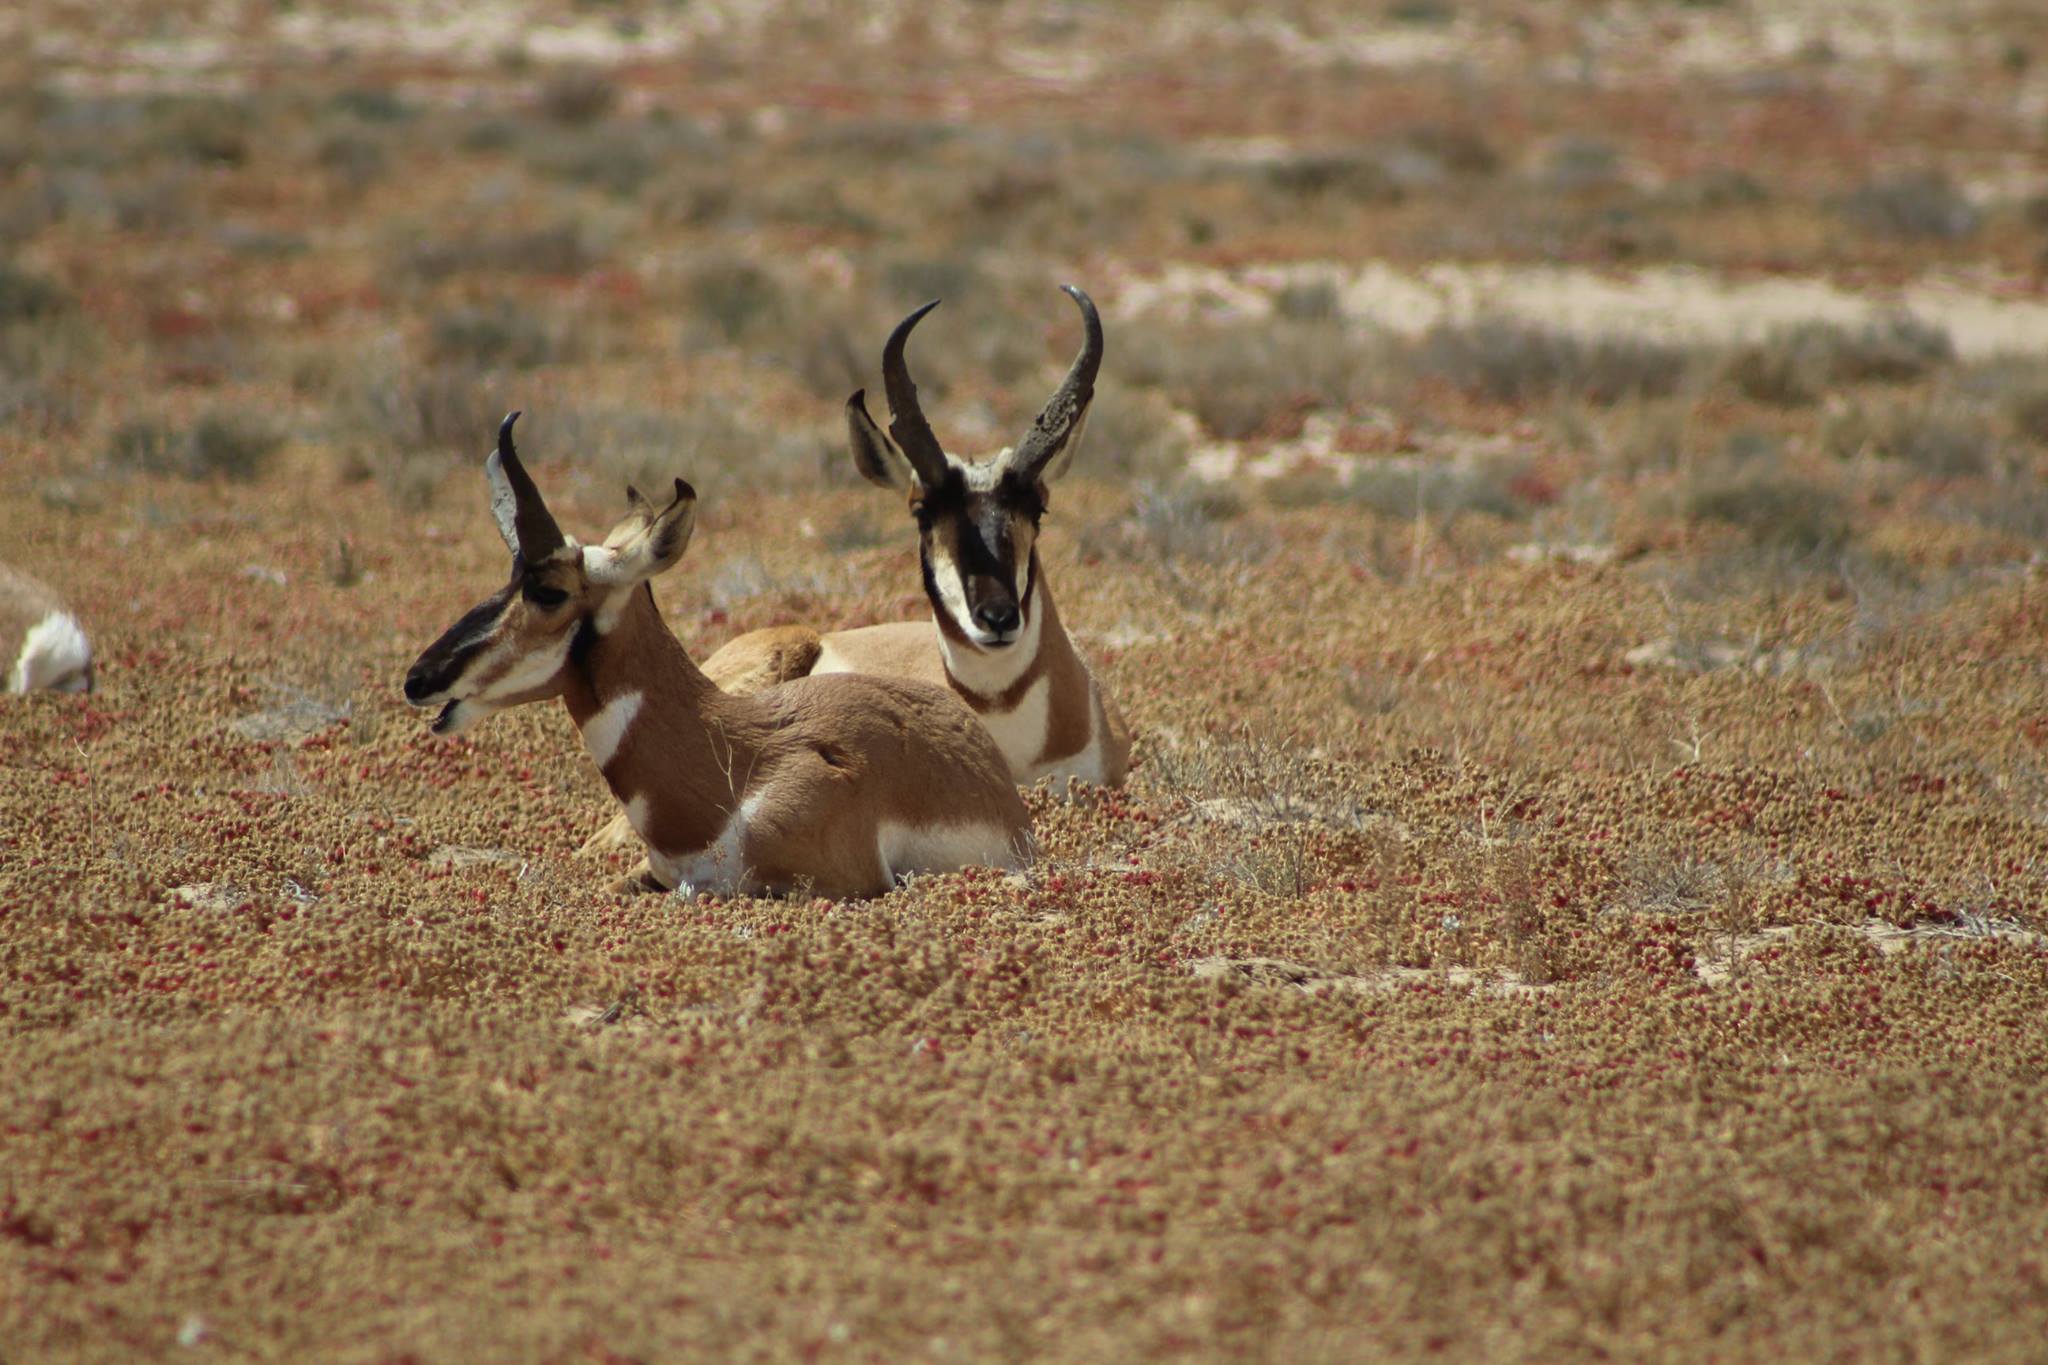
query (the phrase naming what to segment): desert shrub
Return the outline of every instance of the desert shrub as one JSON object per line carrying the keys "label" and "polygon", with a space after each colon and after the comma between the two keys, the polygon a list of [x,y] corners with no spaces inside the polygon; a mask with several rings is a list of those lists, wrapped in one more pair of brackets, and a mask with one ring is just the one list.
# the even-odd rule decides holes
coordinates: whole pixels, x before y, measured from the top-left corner
{"label": "desert shrub", "polygon": [[462,274],[495,272],[552,276],[582,275],[603,260],[603,253],[582,225],[567,221],[537,228],[502,232],[479,231],[450,237],[417,240],[404,243],[393,253],[392,268],[402,275],[427,284]]}
{"label": "desert shrub", "polygon": [[510,405],[500,385],[494,384],[472,366],[456,362],[424,366],[376,365],[344,382],[336,401],[332,422],[345,445],[367,446],[376,457],[447,452],[471,452],[486,449],[497,424]]}
{"label": "desert shrub", "polygon": [[567,335],[549,320],[526,308],[502,300],[489,305],[448,309],[434,314],[429,325],[429,346],[438,360],[466,362],[487,368],[503,366],[529,368],[570,359],[573,351]]}
{"label": "desert shrub", "polygon": [[1568,136],[1558,140],[1547,151],[1537,176],[1537,182],[1543,189],[1553,193],[1573,193],[1602,188],[1618,183],[1621,177],[1621,158],[1617,149],[1607,141],[1581,136]]}
{"label": "desert shrub", "polygon": [[956,300],[949,311],[957,315],[962,303],[971,299],[984,287],[986,278],[978,260],[971,255],[926,255],[889,261],[884,267],[883,280],[889,297],[909,308],[934,298]]}
{"label": "desert shrub", "polygon": [[151,152],[197,164],[241,165],[249,155],[248,131],[255,111],[237,102],[216,98],[166,97],[153,102],[144,121],[146,145]]}
{"label": "desert shrub", "polygon": [[263,421],[240,413],[208,412],[184,429],[150,417],[132,419],[117,427],[110,440],[107,456],[114,465],[146,472],[173,474],[192,479],[219,477],[234,481],[249,481],[259,476],[283,441],[282,433]]}
{"label": "desert shrub", "polygon": [[787,305],[784,289],[774,275],[757,265],[737,257],[720,257],[702,263],[691,270],[685,282],[685,300],[691,316],[688,330],[705,329],[729,344],[781,322]]}
{"label": "desert shrub", "polygon": [[624,198],[639,194],[662,168],[662,161],[644,139],[609,125],[596,125],[530,141],[523,149],[528,163],[540,173]]}
{"label": "desert shrub", "polygon": [[2016,431],[2026,439],[2042,444],[2048,444],[2048,383],[2038,387],[2028,387],[2006,399],[2007,412]]}
{"label": "desert shrub", "polygon": [[1272,430],[1306,408],[1347,406],[1375,374],[1373,347],[1366,338],[1336,323],[1275,319],[1259,323],[1211,327],[1133,328],[1118,341],[1127,383],[1162,388],[1175,403],[1193,413],[1207,431],[1223,439],[1238,440]]}
{"label": "desert shrub", "polygon": [[1664,197],[1670,202],[1689,209],[1720,209],[1756,205],[1768,202],[1771,196],[1767,188],[1750,173],[1739,169],[1718,166],[1706,168],[1667,187]]}
{"label": "desert shrub", "polygon": [[1804,555],[1836,549],[1849,540],[1852,529],[1846,505],[1838,494],[1776,467],[1778,461],[1737,448],[1713,466],[1697,473],[1683,490],[1682,511],[1691,520],[1716,522],[1740,528],[1758,548]]}
{"label": "desert shrub", "polygon": [[798,487],[813,484],[827,467],[845,462],[844,439],[837,423],[813,429],[761,426],[727,403],[696,403],[674,411],[597,405],[569,409],[549,417],[548,448],[576,456],[579,466],[620,487],[629,482],[644,490],[666,489],[677,475],[701,482],[716,478],[719,490]]}
{"label": "desert shrub", "polygon": [[1087,429],[1076,458],[1081,471],[1097,477],[1132,477],[1172,478],[1183,472],[1193,447],[1184,420],[1158,393],[1134,392],[1123,385],[1099,388],[1089,415]]}
{"label": "desert shrub", "polygon": [[1835,385],[1866,382],[1895,384],[1913,381],[1954,360],[1955,350],[1946,330],[1905,314],[1897,314],[1854,328],[1816,320],[1776,329],[1760,341],[1739,349],[1725,365],[1722,377],[1753,401],[1787,407],[1813,404]]}
{"label": "desert shrub", "polygon": [[1341,299],[1335,286],[1327,281],[1296,281],[1282,286],[1273,297],[1274,312],[1280,317],[1292,321],[1323,322],[1341,317]]}
{"label": "desert shrub", "polygon": [[321,169],[352,192],[360,192],[381,178],[388,170],[389,158],[382,141],[360,132],[346,130],[329,133],[322,138],[315,149],[314,160]]}
{"label": "desert shrub", "polygon": [[1457,7],[1448,0],[1391,0],[1384,10],[1387,22],[1406,25],[1435,27],[1449,25],[1456,20]]}
{"label": "desert shrub", "polygon": [[539,95],[539,106],[547,117],[563,124],[582,125],[593,123],[610,114],[617,104],[618,84],[615,73],[599,68],[570,68],[555,73],[543,82]]}
{"label": "desert shrub", "polygon": [[1980,213],[1942,173],[1914,172],[1868,182],[1838,199],[1836,212],[1853,226],[1873,235],[1905,240],[1955,241],[1973,234],[1979,225]]}
{"label": "desert shrub", "polygon": [[16,434],[29,433],[44,435],[76,429],[81,415],[79,401],[69,386],[55,385],[33,379],[13,379],[0,374],[0,429]]}
{"label": "desert shrub", "polygon": [[390,124],[406,121],[415,115],[415,109],[392,90],[382,87],[355,87],[338,91],[328,99],[328,107],[335,112],[365,123]]}
{"label": "desert shrub", "polygon": [[67,310],[70,304],[69,296],[58,284],[42,276],[0,261],[0,326],[47,320]]}
{"label": "desert shrub", "polygon": [[1443,173],[1453,176],[1472,177],[1490,175],[1500,168],[1500,155],[1482,134],[1468,125],[1444,123],[1416,124],[1400,131],[1390,142],[1393,154],[1427,159]]}
{"label": "desert shrub", "polygon": [[1857,407],[1832,416],[1822,429],[1823,446],[1840,457],[1868,454],[1901,462],[1922,474],[1941,477],[1978,477],[1992,470],[1998,443],[1988,418],[1976,410],[1951,403],[1937,405],[1905,404],[1875,410]]}
{"label": "desert shrub", "polygon": [[1967,486],[1958,496],[1943,501],[1942,510],[1952,518],[2041,545],[2048,545],[2048,491],[2031,480],[1988,488]]}
{"label": "desert shrub", "polygon": [[1365,154],[1349,152],[1304,153],[1270,162],[1263,167],[1264,179],[1273,190],[1296,198],[1327,197],[1365,204],[1389,204],[1399,202],[1404,196],[1401,185],[1378,160]]}
{"label": "desert shrub", "polygon": [[1360,464],[1336,491],[1343,499],[1365,505],[1384,516],[1397,519],[1414,517],[1418,512],[1439,523],[1466,513],[1478,513],[1506,520],[1520,519],[1529,509],[1511,492],[1512,471],[1482,464],[1444,464],[1411,460],[1382,460]]}
{"label": "desert shrub", "polygon": [[1090,539],[1089,548],[1128,560],[1164,563],[1187,560],[1210,564],[1260,559],[1268,544],[1232,524],[1243,510],[1229,489],[1180,480],[1166,484],[1141,482],[1134,491],[1131,513],[1112,535]]}
{"label": "desert shrub", "polygon": [[96,201],[119,228],[130,233],[174,234],[192,224],[198,216],[192,177],[184,171],[160,169],[116,176],[104,182],[97,194],[82,196]]}
{"label": "desert shrub", "polygon": [[286,259],[306,255],[311,245],[309,239],[300,233],[235,223],[224,223],[215,230],[214,239],[224,249],[238,256],[253,259]]}
{"label": "desert shrub", "polygon": [[1666,396],[1678,390],[1691,364],[1691,355],[1681,347],[1642,338],[1609,335],[1588,339],[1530,324],[1502,319],[1483,319],[1464,324],[1438,324],[1408,351],[1408,365],[1419,374],[1443,380],[1496,401],[1518,402],[1569,397],[1604,405],[1627,399]]}

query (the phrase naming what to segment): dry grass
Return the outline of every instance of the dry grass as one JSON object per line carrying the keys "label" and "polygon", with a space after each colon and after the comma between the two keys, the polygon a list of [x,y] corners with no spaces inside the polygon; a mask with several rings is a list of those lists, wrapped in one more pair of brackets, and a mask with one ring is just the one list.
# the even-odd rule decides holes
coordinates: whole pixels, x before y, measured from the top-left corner
{"label": "dry grass", "polygon": [[[1984,186],[2038,137],[2036,73],[1902,20],[1896,60],[1855,45],[1758,54],[1743,6],[1574,6],[1554,24],[1496,0],[1354,8],[1302,0],[1199,26],[1164,5],[946,8],[851,26],[774,3],[717,26],[690,7],[534,5],[512,27],[445,52],[324,29],[321,4],[218,32],[178,11],[132,20],[33,6],[50,70],[0,84],[0,558],[50,577],[97,637],[97,694],[7,699],[0,713],[0,1284],[0,1355],[634,1359],[2030,1358],[2048,1329],[2039,1246],[2048,1234],[2048,951],[2048,582],[2040,360],[1978,362],[1917,323],[1796,330],[1732,359],[1673,341],[1482,322],[1427,334],[1311,283],[1128,318],[1128,290],[1166,269],[1319,261],[1683,262],[1898,286],[1920,276],[2025,278],[2039,230]],[[691,560],[658,599],[699,656],[744,628],[898,620],[921,609],[908,517],[848,470],[838,408],[904,310],[944,293],[912,350],[938,429],[963,452],[1014,441],[1074,351],[1064,278],[1089,286],[1110,318],[1101,405],[1041,541],[1061,611],[1141,735],[1130,788],[1033,806],[1046,859],[1028,878],[928,877],[875,902],[614,900],[577,849],[609,804],[559,711],[532,707],[437,743],[395,694],[405,664],[505,568],[474,465],[503,410],[528,408],[536,470],[572,525],[603,525],[626,479],[687,474],[704,494]],[[1992,5],[1971,31],[2048,52],[2032,7]],[[1844,166],[1928,169],[1857,193]],[[1687,34],[1683,74],[1645,34],[1668,21]]]}

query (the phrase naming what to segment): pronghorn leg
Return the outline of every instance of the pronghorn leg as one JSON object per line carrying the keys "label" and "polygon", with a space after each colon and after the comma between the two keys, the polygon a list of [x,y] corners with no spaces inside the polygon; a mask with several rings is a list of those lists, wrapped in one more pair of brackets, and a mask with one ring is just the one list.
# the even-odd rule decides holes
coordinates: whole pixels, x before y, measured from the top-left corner
{"label": "pronghorn leg", "polygon": [[640,837],[631,824],[624,811],[620,810],[614,815],[613,819],[586,841],[579,850],[580,855],[603,855],[622,850],[630,851],[640,846]]}
{"label": "pronghorn leg", "polygon": [[809,627],[792,625],[754,631],[731,640],[703,663],[702,670],[719,689],[733,695],[750,695],[781,683],[809,675],[822,649],[819,632]]}
{"label": "pronghorn leg", "polygon": [[657,893],[666,893],[670,888],[655,875],[648,860],[643,858],[634,871],[612,882],[609,889],[613,894],[627,895]]}

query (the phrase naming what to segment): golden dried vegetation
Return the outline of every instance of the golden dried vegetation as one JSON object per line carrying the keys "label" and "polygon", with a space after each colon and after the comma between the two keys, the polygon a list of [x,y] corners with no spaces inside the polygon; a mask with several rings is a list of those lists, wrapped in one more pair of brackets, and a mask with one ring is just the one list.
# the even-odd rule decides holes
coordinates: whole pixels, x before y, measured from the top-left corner
{"label": "golden dried vegetation", "polygon": [[[1758,53],[1748,3],[1576,7],[1570,23],[1457,4],[1281,5],[1257,24],[1170,7],[979,5],[852,26],[774,4],[724,24],[706,7],[472,6],[467,30],[306,3],[224,33],[168,10],[143,23],[44,6],[44,65],[0,86],[0,554],[64,590],[100,647],[95,695],[5,699],[0,748],[0,1355],[610,1359],[2029,1357],[2048,1331],[2048,493],[2048,361],[1993,343],[2028,304],[2047,220],[2013,175],[2036,164],[2045,23],[2018,3],[1854,23],[1794,7],[1802,45]],[[564,716],[533,707],[438,743],[396,694],[411,656],[503,571],[476,464],[503,409],[525,407],[535,467],[568,524],[605,524],[625,479],[686,473],[705,499],[692,559],[658,596],[696,653],[756,625],[894,620],[922,610],[907,520],[847,468],[838,412],[904,305],[943,293],[917,364],[941,432],[963,450],[1010,440],[1072,353],[1062,278],[1089,285],[1110,325],[1100,410],[1042,539],[1062,609],[1142,736],[1129,789],[1034,804],[1045,860],[1029,877],[930,877],[870,903],[617,899],[577,846],[610,812]],[[1375,310],[1421,267],[1615,270],[1664,261],[1748,280],[1794,272],[1872,309],[1736,334],[1474,310],[1421,323]]]}

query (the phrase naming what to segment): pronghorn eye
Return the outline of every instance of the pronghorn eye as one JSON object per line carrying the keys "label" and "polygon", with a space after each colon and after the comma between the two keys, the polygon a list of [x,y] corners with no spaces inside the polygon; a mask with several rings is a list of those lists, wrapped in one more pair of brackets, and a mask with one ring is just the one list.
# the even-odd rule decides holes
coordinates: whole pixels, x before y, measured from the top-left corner
{"label": "pronghorn eye", "polygon": [[922,529],[930,529],[935,515],[927,504],[921,502],[912,505],[911,512],[918,526]]}
{"label": "pronghorn eye", "polygon": [[528,585],[522,589],[523,596],[533,605],[544,610],[552,610],[564,604],[568,598],[568,593],[563,590],[542,585]]}

